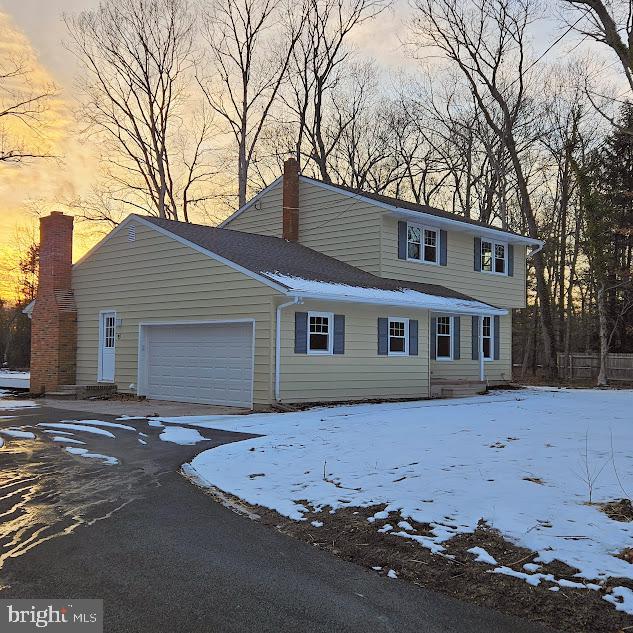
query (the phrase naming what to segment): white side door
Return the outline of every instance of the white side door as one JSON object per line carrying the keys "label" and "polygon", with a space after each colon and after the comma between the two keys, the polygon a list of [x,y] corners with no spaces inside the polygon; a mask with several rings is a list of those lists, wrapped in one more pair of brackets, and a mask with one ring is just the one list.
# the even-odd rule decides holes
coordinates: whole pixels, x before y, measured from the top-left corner
{"label": "white side door", "polygon": [[116,335],[116,312],[112,311],[105,311],[100,313],[99,342],[99,355],[98,378],[98,382],[114,382],[115,376],[115,357]]}

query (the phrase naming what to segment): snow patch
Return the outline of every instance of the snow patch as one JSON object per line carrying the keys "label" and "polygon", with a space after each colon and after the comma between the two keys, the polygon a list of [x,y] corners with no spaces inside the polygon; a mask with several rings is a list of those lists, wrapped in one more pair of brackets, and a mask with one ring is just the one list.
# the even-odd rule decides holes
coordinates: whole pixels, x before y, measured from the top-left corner
{"label": "snow patch", "polygon": [[113,457],[101,454],[89,452],[88,449],[70,447],[66,447],[64,450],[69,453],[85,458],[97,459],[108,465],[115,465],[119,463],[118,459]]}
{"label": "snow patch", "polygon": [[14,438],[25,439],[35,439],[35,434],[31,432],[27,432],[16,428],[11,427],[7,429],[0,429],[0,433]]}
{"label": "snow patch", "polygon": [[467,551],[475,555],[475,561],[487,564],[494,565],[498,564],[495,558],[488,553],[484,548],[476,546],[469,549]]}
{"label": "snow patch", "polygon": [[191,429],[183,427],[171,426],[164,428],[159,437],[161,440],[182,445],[192,445],[204,441],[209,441],[195,429]]}
{"label": "snow patch", "polygon": [[108,437],[115,438],[114,434],[104,429],[93,427],[95,426],[88,426],[80,424],[68,423],[61,422],[59,423],[39,423],[38,426],[49,427],[55,429],[59,429],[63,430],[66,429],[81,432],[85,432]]}
{"label": "snow patch", "polygon": [[86,443],[84,442],[70,437],[64,436],[54,436],[51,441],[62,443],[69,443],[83,445]]}

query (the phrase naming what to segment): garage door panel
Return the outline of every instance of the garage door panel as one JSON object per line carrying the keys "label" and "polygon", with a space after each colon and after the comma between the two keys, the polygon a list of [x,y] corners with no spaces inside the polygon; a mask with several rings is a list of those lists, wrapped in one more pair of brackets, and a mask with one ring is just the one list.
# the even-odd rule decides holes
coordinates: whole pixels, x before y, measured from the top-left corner
{"label": "garage door panel", "polygon": [[173,325],[147,326],[145,359],[146,395],[151,398],[250,407],[252,403],[253,360],[252,356],[253,330],[251,323],[226,323],[228,324]]}

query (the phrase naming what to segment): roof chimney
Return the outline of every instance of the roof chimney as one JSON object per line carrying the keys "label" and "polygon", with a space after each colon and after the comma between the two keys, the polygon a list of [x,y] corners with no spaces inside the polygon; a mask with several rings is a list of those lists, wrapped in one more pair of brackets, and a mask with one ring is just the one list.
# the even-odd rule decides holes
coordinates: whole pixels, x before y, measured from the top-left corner
{"label": "roof chimney", "polygon": [[72,256],[73,216],[67,216],[60,212],[53,212],[49,215],[40,219],[40,261],[38,291],[32,314],[31,347],[31,391],[36,394],[56,389],[59,385],[74,384],[76,365],[76,311],[72,289]]}
{"label": "roof chimney", "polygon": [[60,290],[69,290],[71,286],[73,223],[74,218],[56,211],[40,219],[40,248],[39,288],[50,288]]}
{"label": "roof chimney", "polygon": [[283,228],[282,237],[289,241],[298,241],[299,235],[299,172],[297,160],[294,158],[289,158],[284,162],[283,185]]}

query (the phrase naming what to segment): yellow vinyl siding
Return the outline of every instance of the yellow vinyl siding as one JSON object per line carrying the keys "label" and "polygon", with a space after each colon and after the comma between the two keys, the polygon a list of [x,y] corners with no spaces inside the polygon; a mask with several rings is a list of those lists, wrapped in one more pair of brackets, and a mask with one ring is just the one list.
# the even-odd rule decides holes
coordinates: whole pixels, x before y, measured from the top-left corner
{"label": "yellow vinyl siding", "polygon": [[447,231],[447,267],[398,259],[398,221],[395,217],[383,216],[381,276],[398,279],[442,285],[489,304],[505,308],[517,308],[524,307],[526,302],[526,286],[525,271],[526,246],[514,245],[514,276],[508,276],[488,273],[474,270],[474,235],[451,230]]}
{"label": "yellow vinyl siding", "polygon": [[174,321],[255,319],[255,338],[254,403],[269,404],[272,396],[271,342],[274,338],[273,296],[279,294],[263,284],[144,225],[136,224],[136,241],[129,243],[125,229],[115,234],[84,261],[73,268],[73,281],[78,317],[77,384],[94,384],[97,380],[99,333],[99,311],[109,309],[117,310],[117,319],[123,319],[117,333],[115,382],[121,392],[135,392],[137,377],[139,321]]}
{"label": "yellow vinyl siding", "polygon": [[382,219],[380,209],[361,200],[335,192],[305,181],[300,181],[299,240],[301,244],[374,274],[379,274]]}
{"label": "yellow vinyl siding", "polygon": [[[431,380],[448,381],[452,380],[457,381],[461,380],[478,381],[480,377],[480,365],[479,360],[472,360],[472,317],[467,315],[460,315],[460,360],[430,360]],[[512,381],[511,337],[512,315],[500,316],[500,360],[484,361],[485,377],[489,384],[497,384]]]}
{"label": "yellow vinyl siding", "polygon": [[224,228],[239,231],[277,237],[282,237],[282,185],[280,181],[276,186],[261,195],[258,200],[234,219],[229,222]]}
{"label": "yellow vinyl siding", "polygon": [[[377,398],[424,398],[429,396],[428,312],[394,308],[338,302],[331,303],[306,301],[303,305],[285,309],[282,313],[280,392],[282,402],[342,401]],[[296,354],[294,350],[295,332],[295,312],[307,312],[313,310],[345,315],[345,353],[333,355]],[[383,356],[377,354],[377,318],[400,316],[418,320],[418,356]]]}

